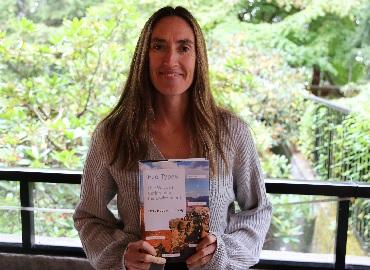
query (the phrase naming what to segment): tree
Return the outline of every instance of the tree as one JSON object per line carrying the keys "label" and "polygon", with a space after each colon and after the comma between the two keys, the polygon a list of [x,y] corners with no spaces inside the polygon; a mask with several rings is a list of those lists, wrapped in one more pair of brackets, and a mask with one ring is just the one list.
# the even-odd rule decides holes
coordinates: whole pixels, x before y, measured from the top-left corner
{"label": "tree", "polygon": [[257,23],[263,25],[259,29],[265,33],[265,45],[275,47],[283,50],[289,63],[294,67],[304,66],[312,68],[312,75],[311,84],[318,85],[323,81],[335,85],[343,85],[350,82],[356,82],[362,79],[367,71],[366,64],[357,57],[347,58],[355,53],[353,41],[355,36],[359,39],[357,44],[368,43],[368,35],[363,35],[368,24],[366,17],[369,13],[367,1],[363,0],[344,1],[340,0],[305,0],[301,1],[295,0],[258,0],[246,2],[242,1],[239,18],[243,21]]}
{"label": "tree", "polygon": [[83,18],[86,14],[87,8],[102,2],[102,0],[61,0],[57,1],[47,0],[5,0],[0,3],[0,22],[5,22],[14,17],[21,18],[26,18],[36,23],[42,23],[49,26],[60,26],[64,19]]}
{"label": "tree", "polygon": [[1,33],[0,53],[1,57],[0,99],[1,105],[0,113],[2,124],[8,128],[0,130],[3,148],[0,163],[11,165],[18,165],[37,167],[54,167],[81,168],[87,149],[89,138],[93,128],[114,104],[118,95],[119,87],[127,73],[129,60],[133,50],[134,37],[138,36],[136,24],[140,21],[138,12],[135,6],[125,4],[119,1],[120,5],[104,4],[88,10],[88,16],[80,19],[66,20],[63,25],[58,29],[33,22],[25,18],[11,20],[12,29]]}

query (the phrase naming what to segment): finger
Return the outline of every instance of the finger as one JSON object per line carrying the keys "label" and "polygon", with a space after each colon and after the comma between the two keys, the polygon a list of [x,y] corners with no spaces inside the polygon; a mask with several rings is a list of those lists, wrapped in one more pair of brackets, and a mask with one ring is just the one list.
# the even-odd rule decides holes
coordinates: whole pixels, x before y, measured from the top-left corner
{"label": "finger", "polygon": [[140,248],[142,240],[135,242],[130,242],[127,247],[127,251],[130,252],[138,252]]}
{"label": "finger", "polygon": [[152,245],[145,241],[141,240],[136,242],[135,242],[128,245],[128,248],[132,249],[136,249],[139,252],[143,252],[148,253],[154,256],[156,255],[156,251]]}
{"label": "finger", "polygon": [[149,270],[150,269],[150,265],[147,266],[149,267],[145,267],[141,265],[136,265],[138,266],[134,266],[131,268],[127,268],[127,270]]}
{"label": "finger", "polygon": [[140,270],[149,270],[151,265],[150,263],[140,263],[136,265],[135,264],[135,269]]}
{"label": "finger", "polygon": [[142,241],[142,245],[141,249],[150,254],[154,256],[156,256],[157,253],[154,247],[149,243],[145,241]]}
{"label": "finger", "polygon": [[149,254],[142,253],[137,256],[137,257],[140,262],[149,263],[161,264],[165,264],[166,263],[166,259],[165,258],[153,256]]}
{"label": "finger", "polygon": [[150,263],[146,263],[137,261],[135,262],[131,262],[130,264],[126,265],[126,269],[129,270],[149,270],[151,265]]}
{"label": "finger", "polygon": [[125,265],[127,270],[149,270],[150,268],[150,264],[137,262],[133,262],[135,263],[132,263]]}
{"label": "finger", "polygon": [[210,254],[191,264],[187,264],[187,266],[189,269],[196,268],[203,266],[208,263],[211,259],[213,254]]}
{"label": "finger", "polygon": [[209,245],[206,247],[198,251],[193,255],[186,260],[186,263],[191,265],[205,257],[209,255],[212,255],[215,251],[217,247],[216,243],[212,243],[214,244]]}
{"label": "finger", "polygon": [[196,249],[199,250],[200,250],[211,244],[215,243],[217,240],[217,239],[213,234],[209,234],[203,238],[202,239],[198,244]]}

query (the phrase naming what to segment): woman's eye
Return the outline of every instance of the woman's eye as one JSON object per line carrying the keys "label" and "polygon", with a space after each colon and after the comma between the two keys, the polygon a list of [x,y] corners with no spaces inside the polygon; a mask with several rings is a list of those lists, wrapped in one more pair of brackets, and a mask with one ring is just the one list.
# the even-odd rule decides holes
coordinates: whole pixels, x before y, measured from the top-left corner
{"label": "woman's eye", "polygon": [[163,49],[163,46],[159,44],[153,44],[152,47],[152,49],[159,51]]}
{"label": "woman's eye", "polygon": [[181,52],[185,53],[191,50],[190,49],[188,46],[182,46],[180,49]]}

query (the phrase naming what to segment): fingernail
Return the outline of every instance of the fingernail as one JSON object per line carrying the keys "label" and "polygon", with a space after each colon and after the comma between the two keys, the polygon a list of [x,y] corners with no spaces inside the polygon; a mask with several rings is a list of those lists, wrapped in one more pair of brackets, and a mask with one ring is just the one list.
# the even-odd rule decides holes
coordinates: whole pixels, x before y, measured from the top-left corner
{"label": "fingernail", "polygon": [[157,263],[160,264],[165,264],[166,263],[166,259],[164,258],[162,258],[158,257],[157,259]]}

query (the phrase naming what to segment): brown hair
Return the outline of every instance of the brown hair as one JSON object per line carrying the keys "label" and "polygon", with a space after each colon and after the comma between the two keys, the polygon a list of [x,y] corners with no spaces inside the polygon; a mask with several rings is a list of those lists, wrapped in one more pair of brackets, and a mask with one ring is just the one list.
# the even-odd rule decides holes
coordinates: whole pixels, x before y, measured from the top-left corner
{"label": "brown hair", "polygon": [[106,139],[110,142],[111,164],[120,160],[124,169],[136,169],[138,160],[145,159],[150,141],[149,122],[153,118],[154,90],[149,77],[149,62],[148,57],[151,35],[154,25],[161,19],[168,16],[177,16],[187,21],[194,33],[195,37],[196,58],[195,71],[192,85],[189,89],[189,112],[192,137],[192,144],[198,157],[208,158],[210,162],[211,175],[215,175],[217,166],[216,161],[216,150],[218,150],[227,165],[220,137],[219,125],[223,124],[223,110],[216,105],[211,93],[208,74],[208,64],[205,41],[200,27],[195,19],[187,9],[179,6],[175,8],[169,7],[161,8],[152,15],[146,23],[138,40],[130,68],[129,74],[120,98],[116,106],[102,122]]}

